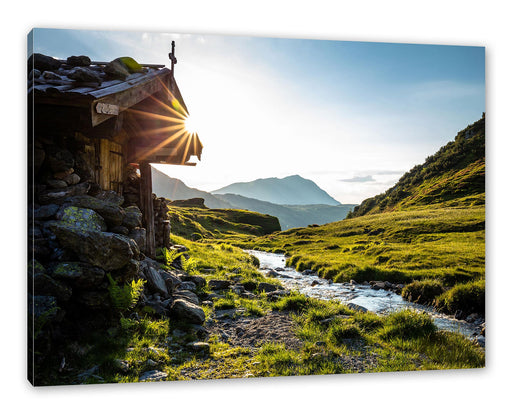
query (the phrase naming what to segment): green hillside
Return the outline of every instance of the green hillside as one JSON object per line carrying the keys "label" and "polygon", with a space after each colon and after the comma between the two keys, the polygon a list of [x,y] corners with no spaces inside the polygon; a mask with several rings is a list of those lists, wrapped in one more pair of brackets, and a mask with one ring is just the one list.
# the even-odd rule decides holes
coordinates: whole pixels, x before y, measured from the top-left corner
{"label": "green hillside", "polygon": [[424,164],[415,167],[401,178],[398,183],[383,194],[363,201],[345,220],[316,227],[290,230],[243,242],[244,246],[263,250],[286,253],[289,265],[300,271],[310,268],[323,277],[339,282],[354,280],[358,282],[385,281],[404,284],[401,295],[410,300],[434,305],[440,310],[453,314],[485,313],[485,117],[460,132],[454,140],[443,147],[434,155],[427,158]]}
{"label": "green hillside", "polygon": [[458,133],[454,140],[445,145],[435,154],[426,158],[425,163],[416,166],[401,177],[398,183],[384,193],[365,200],[350,213],[348,218],[370,214],[438,204],[442,206],[468,206],[485,204],[485,116],[478,121]]}
{"label": "green hillside", "polygon": [[233,236],[237,237],[243,235],[260,236],[281,230],[279,220],[275,217],[268,215],[243,210],[227,209],[214,209],[194,207],[180,207],[171,205],[168,215],[171,224],[172,234],[192,240],[221,238],[228,239]]}

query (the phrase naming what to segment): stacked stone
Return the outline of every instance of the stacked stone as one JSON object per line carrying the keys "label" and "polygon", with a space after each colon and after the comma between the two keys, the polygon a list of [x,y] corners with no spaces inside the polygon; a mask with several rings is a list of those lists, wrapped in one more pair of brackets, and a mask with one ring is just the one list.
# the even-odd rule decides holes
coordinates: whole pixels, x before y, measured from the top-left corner
{"label": "stacked stone", "polygon": [[125,201],[125,205],[136,205],[140,207],[140,175],[135,164],[128,164],[126,168],[125,174],[125,178],[123,184],[123,194]]}
{"label": "stacked stone", "polygon": [[170,223],[168,215],[169,208],[167,203],[169,202],[164,198],[158,198],[153,193],[154,227],[155,225],[155,243],[157,247],[163,247],[170,248]]}

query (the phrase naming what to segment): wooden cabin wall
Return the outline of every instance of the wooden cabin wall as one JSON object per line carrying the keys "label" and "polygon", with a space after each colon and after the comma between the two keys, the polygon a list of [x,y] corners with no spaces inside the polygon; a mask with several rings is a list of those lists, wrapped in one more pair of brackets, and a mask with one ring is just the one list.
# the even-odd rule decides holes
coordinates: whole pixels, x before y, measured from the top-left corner
{"label": "wooden cabin wall", "polygon": [[98,183],[102,189],[109,190],[113,190],[121,194],[122,192],[123,174],[125,163],[125,157],[123,151],[123,147],[121,144],[105,139],[99,139],[99,163],[101,167],[99,171]]}

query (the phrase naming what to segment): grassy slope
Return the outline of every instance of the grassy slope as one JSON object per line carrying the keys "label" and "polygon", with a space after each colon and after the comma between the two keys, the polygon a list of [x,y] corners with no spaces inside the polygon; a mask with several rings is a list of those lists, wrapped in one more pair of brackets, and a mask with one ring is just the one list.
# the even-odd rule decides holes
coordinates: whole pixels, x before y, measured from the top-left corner
{"label": "grassy slope", "polygon": [[[485,363],[484,351],[460,335],[437,331],[428,316],[406,311],[382,317],[353,311],[336,302],[321,301],[295,294],[270,303],[264,294],[258,294],[252,299],[246,299],[227,291],[224,297],[215,300],[212,308],[202,305],[208,319],[213,316],[213,310],[229,307],[245,309],[245,315],[256,318],[272,311],[290,312],[296,323],[295,333],[304,342],[300,349],[291,350],[278,343],[266,343],[252,349],[234,346],[215,336],[209,337],[210,351],[199,355],[187,349],[187,342],[198,340],[195,329],[169,319],[156,317],[137,308],[120,314],[119,324],[105,332],[92,332],[89,338],[82,338],[81,342],[68,344],[63,352],[66,356],[66,369],[61,372],[57,371],[60,360],[56,355],[42,373],[46,384],[94,383],[109,382],[136,382],[142,373],[151,369],[157,369],[168,374],[167,380],[234,378],[254,376],[302,375],[483,367]],[[185,244],[189,249],[190,258],[185,267],[208,278],[279,282],[267,279],[258,272],[253,259],[237,247],[192,241],[172,235],[173,243]],[[196,293],[203,298],[211,291],[205,286]],[[77,376],[95,366],[94,375],[82,377]],[[119,361],[125,361],[128,368],[124,371],[119,369]],[[185,336],[177,335],[178,328]],[[133,317],[135,310],[140,317]]]}
{"label": "grassy slope", "polygon": [[281,230],[278,219],[272,216],[243,210],[225,209],[216,209],[170,206],[169,217],[171,224],[171,230],[173,234],[193,240],[206,239],[237,237],[241,235],[248,235],[259,236]]}
{"label": "grassy slope", "polygon": [[290,256],[288,264],[300,270],[311,268],[324,277],[340,281],[354,280],[359,281],[384,280],[410,284],[401,292],[406,298],[429,304],[434,303],[440,309],[450,313],[461,311],[466,314],[473,312],[484,314],[485,256],[485,117],[459,133],[455,139],[401,178],[397,184],[385,193],[364,201],[348,219],[314,228],[295,229],[263,237],[253,241],[245,241],[240,244],[252,248],[284,252]]}

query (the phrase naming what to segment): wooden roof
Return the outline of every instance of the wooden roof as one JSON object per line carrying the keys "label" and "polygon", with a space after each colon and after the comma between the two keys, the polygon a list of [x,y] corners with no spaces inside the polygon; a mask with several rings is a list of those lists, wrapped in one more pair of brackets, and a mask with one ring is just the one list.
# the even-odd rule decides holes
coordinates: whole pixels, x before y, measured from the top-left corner
{"label": "wooden roof", "polygon": [[[34,117],[37,126],[44,131],[80,132],[89,131],[92,135],[107,137],[116,133],[122,128],[127,128],[141,140],[136,144],[146,150],[132,149],[129,157],[132,162],[144,161],[177,164],[186,164],[192,154],[201,157],[202,145],[196,134],[188,137],[187,145],[176,145],[176,140],[168,140],[169,134],[165,135],[149,132],[156,130],[155,121],[161,129],[163,120],[146,120],[139,114],[148,113],[155,114],[165,120],[165,125],[183,125],[183,118],[188,116],[188,110],[170,70],[162,65],[143,65],[143,73],[132,73],[123,80],[117,79],[109,79],[101,70],[107,62],[94,62],[89,68],[102,76],[102,84],[78,82],[65,76],[71,72],[64,62],[62,68],[55,71],[56,79],[41,76],[29,81],[29,105],[33,103]],[[166,107],[175,109],[176,119],[171,117]],[[156,152],[147,150],[158,146]]]}

